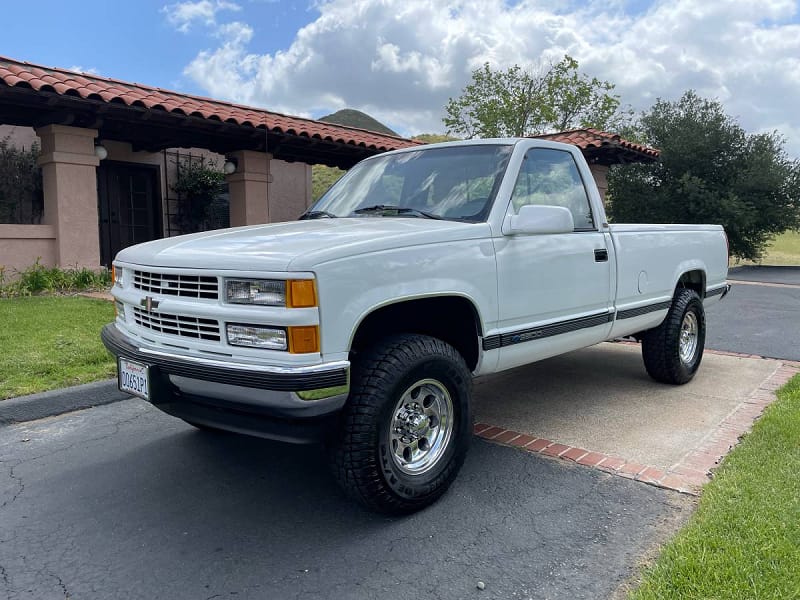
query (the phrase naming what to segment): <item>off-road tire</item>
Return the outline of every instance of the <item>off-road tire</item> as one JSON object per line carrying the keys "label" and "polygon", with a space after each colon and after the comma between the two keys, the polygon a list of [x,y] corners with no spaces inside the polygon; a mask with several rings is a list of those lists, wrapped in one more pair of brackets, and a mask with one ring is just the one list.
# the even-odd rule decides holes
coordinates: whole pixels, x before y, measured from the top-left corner
{"label": "off-road tire", "polygon": [[[664,321],[656,328],[646,331],[642,337],[642,354],[645,367],[649,375],[657,381],[670,384],[685,384],[693,378],[701,362],[705,343],[706,327],[703,303],[696,291],[685,288],[678,288],[671,306]],[[681,357],[682,329],[692,324],[692,314],[694,319],[696,344],[688,357]]]}
{"label": "off-road tire", "polygon": [[[396,335],[381,341],[354,359],[349,400],[343,410],[341,430],[331,449],[331,465],[334,476],[347,494],[371,510],[388,514],[404,514],[413,512],[431,504],[445,492],[461,468],[471,440],[473,423],[470,404],[471,374],[462,356],[450,345],[438,339],[422,335]],[[416,391],[419,398],[423,398],[418,386],[433,385],[444,399],[449,396],[452,412],[451,424],[449,437],[438,446],[435,460],[420,474],[403,472],[409,465],[400,466],[395,436],[399,404]],[[431,396],[426,391],[424,401],[429,403]]]}

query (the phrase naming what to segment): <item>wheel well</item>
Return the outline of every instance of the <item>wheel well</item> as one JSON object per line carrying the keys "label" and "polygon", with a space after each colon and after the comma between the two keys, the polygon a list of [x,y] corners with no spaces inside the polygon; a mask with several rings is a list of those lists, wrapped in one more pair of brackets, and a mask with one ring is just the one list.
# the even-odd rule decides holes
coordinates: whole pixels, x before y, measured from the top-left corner
{"label": "wheel well", "polygon": [[358,326],[351,345],[351,352],[357,352],[366,348],[388,335],[400,333],[414,333],[428,335],[443,340],[452,346],[461,354],[470,370],[476,369],[479,356],[479,346],[478,339],[481,334],[481,327],[477,312],[472,302],[465,298],[456,296],[425,298],[404,301],[382,307],[367,315]]}
{"label": "wheel well", "polygon": [[705,283],[706,279],[704,271],[700,270],[693,270],[682,274],[676,287],[676,293],[678,288],[685,288],[692,289],[697,292],[701,299],[705,297]]}

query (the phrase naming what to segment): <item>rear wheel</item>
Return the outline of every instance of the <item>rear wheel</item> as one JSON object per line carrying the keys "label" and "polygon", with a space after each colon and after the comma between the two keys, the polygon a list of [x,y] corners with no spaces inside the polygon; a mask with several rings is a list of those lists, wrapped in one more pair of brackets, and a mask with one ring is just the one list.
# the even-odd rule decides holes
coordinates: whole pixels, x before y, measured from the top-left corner
{"label": "rear wheel", "polygon": [[446,491],[461,467],[471,439],[472,423],[470,406],[471,374],[460,354],[451,346],[440,340],[423,335],[403,335],[389,338],[368,351],[355,363],[350,397],[344,411],[343,428],[332,452],[333,473],[346,493],[372,510],[385,513],[409,513],[431,504]]}
{"label": "rear wheel", "polygon": [[645,332],[642,336],[642,351],[645,367],[649,375],[656,380],[664,383],[677,384],[687,383],[693,378],[701,362],[705,340],[705,317],[702,301],[695,290],[681,288],[676,293],[671,306],[665,319],[659,327]]}

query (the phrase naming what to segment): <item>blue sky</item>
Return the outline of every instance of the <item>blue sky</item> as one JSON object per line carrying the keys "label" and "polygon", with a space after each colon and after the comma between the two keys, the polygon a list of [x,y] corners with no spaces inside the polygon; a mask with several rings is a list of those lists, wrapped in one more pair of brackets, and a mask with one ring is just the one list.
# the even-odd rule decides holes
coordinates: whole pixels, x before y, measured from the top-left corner
{"label": "blue sky", "polygon": [[[201,50],[213,47],[216,41],[213,30],[200,24],[182,33],[169,23],[165,8],[172,3],[155,0],[136,0],[129,2],[114,0],[78,0],[68,1],[45,0],[39,1],[3,2],[2,20],[15,26],[11,28],[5,27],[0,40],[0,55],[50,66],[90,68],[105,76],[188,92],[204,94],[207,90],[182,74],[183,69]],[[243,0],[235,16],[242,21],[257,24],[253,41],[260,52],[269,53],[289,46],[300,28],[319,16],[312,2],[297,1]]]}
{"label": "blue sky", "polygon": [[443,106],[469,82],[471,71],[487,62],[500,69],[517,63],[531,69],[569,54],[577,59],[583,72],[614,83],[623,103],[638,111],[649,108],[657,98],[678,99],[687,88],[721,101],[748,131],[781,131],[791,155],[800,157],[800,118],[796,109],[800,93],[800,0],[408,0],[139,0],[5,1],[1,13],[5,25],[0,41],[0,55],[47,65],[95,70],[101,75],[244,103],[290,114],[315,117],[346,107],[364,110],[402,134],[443,131]]}

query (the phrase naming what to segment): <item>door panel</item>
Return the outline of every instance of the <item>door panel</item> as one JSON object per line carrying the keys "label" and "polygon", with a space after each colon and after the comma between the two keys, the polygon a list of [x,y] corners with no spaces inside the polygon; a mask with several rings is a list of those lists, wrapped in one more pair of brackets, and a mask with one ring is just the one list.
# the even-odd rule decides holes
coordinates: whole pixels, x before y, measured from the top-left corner
{"label": "door panel", "polygon": [[598,231],[549,235],[520,235],[496,240],[500,313],[499,326],[503,334],[499,368],[504,369],[603,341],[610,330],[611,274],[609,260],[599,261],[595,255],[595,249],[606,249],[606,236]]}
{"label": "door panel", "polygon": [[611,328],[612,275],[608,236],[598,231],[585,186],[573,157],[568,151],[533,147],[528,150],[522,163],[508,207],[508,215],[516,214],[524,205],[562,206],[569,209],[573,217],[574,231],[560,234],[517,234],[495,239],[498,272],[499,314],[499,335],[489,340],[489,345],[500,348],[498,369],[509,368],[605,340]]}

